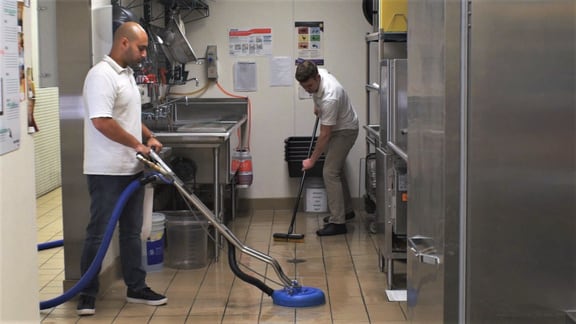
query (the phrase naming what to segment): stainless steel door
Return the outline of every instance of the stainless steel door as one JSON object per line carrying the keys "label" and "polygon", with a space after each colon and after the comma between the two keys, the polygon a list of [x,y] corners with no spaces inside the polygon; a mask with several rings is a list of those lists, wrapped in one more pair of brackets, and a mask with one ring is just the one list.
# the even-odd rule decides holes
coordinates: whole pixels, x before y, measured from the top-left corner
{"label": "stainless steel door", "polygon": [[408,105],[409,109],[408,156],[410,196],[408,211],[408,234],[411,250],[408,254],[408,314],[411,322],[418,323],[565,323],[564,310],[576,308],[576,222],[576,109],[573,93],[576,88],[575,1],[565,0],[472,1],[467,2],[424,0],[409,2],[409,24]]}

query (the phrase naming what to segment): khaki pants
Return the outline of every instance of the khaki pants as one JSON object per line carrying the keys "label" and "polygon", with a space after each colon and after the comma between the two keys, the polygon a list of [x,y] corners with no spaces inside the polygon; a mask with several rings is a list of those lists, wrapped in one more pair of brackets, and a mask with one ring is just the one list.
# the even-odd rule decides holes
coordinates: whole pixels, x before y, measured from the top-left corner
{"label": "khaki pants", "polygon": [[349,152],[353,146],[358,136],[358,130],[341,130],[332,132],[325,154],[325,159],[323,169],[323,179],[326,190],[329,210],[331,214],[329,223],[345,224],[345,214],[353,211],[350,193],[344,170],[346,159]]}

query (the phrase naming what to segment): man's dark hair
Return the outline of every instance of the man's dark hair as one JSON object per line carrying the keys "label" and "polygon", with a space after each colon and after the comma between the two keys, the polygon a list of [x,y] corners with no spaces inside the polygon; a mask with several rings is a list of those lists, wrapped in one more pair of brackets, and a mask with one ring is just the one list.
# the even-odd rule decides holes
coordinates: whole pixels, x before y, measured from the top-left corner
{"label": "man's dark hair", "polygon": [[311,78],[315,77],[318,73],[318,71],[317,67],[315,63],[307,60],[308,61],[304,61],[298,65],[296,70],[295,77],[298,82],[304,82]]}

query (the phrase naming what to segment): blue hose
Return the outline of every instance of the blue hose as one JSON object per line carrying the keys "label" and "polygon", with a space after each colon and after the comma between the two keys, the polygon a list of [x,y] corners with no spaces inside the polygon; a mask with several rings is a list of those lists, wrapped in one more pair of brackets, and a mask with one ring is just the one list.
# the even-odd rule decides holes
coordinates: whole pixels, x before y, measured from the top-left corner
{"label": "blue hose", "polygon": [[57,247],[63,246],[63,240],[61,239],[62,240],[48,241],[50,242],[39,243],[37,246],[37,250],[40,251]]}
{"label": "blue hose", "polygon": [[75,285],[63,294],[50,300],[40,302],[40,310],[51,308],[61,304],[71,299],[83,289],[94,277],[97,273],[105,256],[107,250],[110,244],[116,224],[124,208],[127,201],[134,192],[144,185],[143,181],[140,179],[136,179],[129,184],[127,188],[123,191],[116,204],[108,224],[101,244],[94,259],[85,273]]}

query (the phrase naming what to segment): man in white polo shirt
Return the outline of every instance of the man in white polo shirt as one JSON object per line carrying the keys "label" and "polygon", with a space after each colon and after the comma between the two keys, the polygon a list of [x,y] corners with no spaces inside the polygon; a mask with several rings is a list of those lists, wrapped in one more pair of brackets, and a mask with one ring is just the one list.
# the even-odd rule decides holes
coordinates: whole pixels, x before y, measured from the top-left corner
{"label": "man in white polo shirt", "polygon": [[[88,189],[91,198],[90,219],[87,229],[81,260],[81,270],[83,274],[87,271],[98,250],[117,201],[126,187],[135,179],[141,176],[143,167],[136,157],[136,152],[147,156],[152,148],[160,150],[162,145],[141,121],[141,105],[140,94],[134,78],[131,66],[138,64],[147,54],[148,38],[144,29],[136,22],[126,22],[116,30],[111,51],[103,60],[91,68],[86,77],[83,91],[85,111],[84,132],[84,172],[87,176]],[[123,278],[127,288],[127,301],[157,306],[167,303],[166,297],[151,290],[145,282],[146,272],[141,265],[141,240],[140,236],[143,220],[143,205],[144,189],[140,188],[128,200],[119,219],[119,244]],[[77,309],[78,315],[91,315],[95,313],[95,301],[99,288],[98,275],[81,291]]]}
{"label": "man in white polo shirt", "polygon": [[304,61],[297,66],[295,77],[305,91],[313,95],[314,111],[320,122],[320,133],[311,156],[307,159],[303,160],[302,165],[303,170],[308,170],[313,167],[324,151],[325,157],[323,169],[323,178],[326,189],[330,216],[324,219],[326,225],[315,233],[319,236],[337,235],[347,233],[346,221],[355,217],[344,169],[347,156],[358,136],[359,128],[357,115],[346,91],[334,76],[330,74],[324,69],[318,69],[315,63],[311,61]]}

